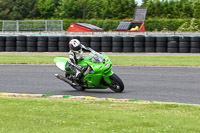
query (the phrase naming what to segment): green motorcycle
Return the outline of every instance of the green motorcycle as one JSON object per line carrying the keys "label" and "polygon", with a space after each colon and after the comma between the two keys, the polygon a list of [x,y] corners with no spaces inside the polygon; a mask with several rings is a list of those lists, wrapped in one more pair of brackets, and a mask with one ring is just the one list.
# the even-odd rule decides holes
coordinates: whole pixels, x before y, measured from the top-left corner
{"label": "green motorcycle", "polygon": [[79,91],[83,91],[86,89],[105,89],[109,88],[115,92],[122,92],[124,89],[124,85],[122,81],[115,73],[111,71],[112,65],[112,64],[108,56],[97,52],[92,50],[89,54],[89,56],[83,57],[85,58],[77,63],[77,64],[82,67],[84,67],[84,70],[82,78],[80,80],[79,84],[75,83],[73,80],[72,75],[73,77],[73,73],[70,69],[70,71],[66,71],[65,69],[68,64],[68,58],[60,57],[56,57],[54,60],[54,62],[58,68],[65,72],[69,73],[71,74],[67,76],[63,76],[59,74],[55,74],[56,77],[61,80],[67,83],[73,87],[75,89]]}

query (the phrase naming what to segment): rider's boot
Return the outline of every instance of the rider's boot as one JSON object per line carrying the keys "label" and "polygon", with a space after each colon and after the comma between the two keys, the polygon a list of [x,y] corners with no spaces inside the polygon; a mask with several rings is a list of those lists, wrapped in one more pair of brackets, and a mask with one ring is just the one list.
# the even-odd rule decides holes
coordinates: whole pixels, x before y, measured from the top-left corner
{"label": "rider's boot", "polygon": [[69,75],[70,77],[70,73],[66,72],[65,75],[66,79]]}
{"label": "rider's boot", "polygon": [[82,76],[82,73],[81,72],[77,72],[73,77],[73,80],[75,84],[80,85],[80,80]]}

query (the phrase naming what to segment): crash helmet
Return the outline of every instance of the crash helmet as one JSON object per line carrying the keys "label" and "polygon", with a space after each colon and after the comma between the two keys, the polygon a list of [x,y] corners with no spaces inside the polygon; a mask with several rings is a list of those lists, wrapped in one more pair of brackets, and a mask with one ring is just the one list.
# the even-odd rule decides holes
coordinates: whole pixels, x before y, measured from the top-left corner
{"label": "crash helmet", "polygon": [[69,45],[70,50],[76,54],[76,58],[79,59],[81,58],[83,53],[82,49],[82,45],[79,40],[75,39],[71,39],[73,40],[70,40]]}
{"label": "crash helmet", "polygon": [[78,51],[82,49],[80,41],[76,39],[72,39],[71,41],[70,39],[69,46],[70,50],[74,51]]}

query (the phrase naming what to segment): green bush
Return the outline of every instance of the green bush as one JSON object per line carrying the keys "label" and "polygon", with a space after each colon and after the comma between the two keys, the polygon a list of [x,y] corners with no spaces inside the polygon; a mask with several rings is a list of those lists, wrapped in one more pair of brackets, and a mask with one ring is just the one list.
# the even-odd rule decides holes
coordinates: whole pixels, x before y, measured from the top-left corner
{"label": "green bush", "polygon": [[146,31],[156,31],[154,30],[161,31],[167,29],[169,31],[177,31],[177,30],[183,23],[187,22],[189,23],[191,19],[173,19],[157,18],[148,18],[145,22],[145,27]]}
{"label": "green bush", "polygon": [[0,32],[2,29],[2,22],[0,20]]}
{"label": "green bush", "polygon": [[179,32],[183,32],[187,31],[191,32],[200,31],[199,28],[199,24],[197,22],[195,18],[194,18],[189,22],[190,23],[186,22],[180,26],[177,30]]}

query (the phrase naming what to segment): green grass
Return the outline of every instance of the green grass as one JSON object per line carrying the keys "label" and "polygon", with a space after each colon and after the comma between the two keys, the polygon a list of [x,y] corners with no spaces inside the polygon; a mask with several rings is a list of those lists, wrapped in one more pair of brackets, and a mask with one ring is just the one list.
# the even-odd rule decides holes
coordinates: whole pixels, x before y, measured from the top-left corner
{"label": "green grass", "polygon": [[145,104],[140,104],[132,102],[125,102],[123,103],[107,101],[97,101],[75,100],[53,99],[10,98],[0,97],[0,133],[36,133],[34,132],[42,133],[40,132],[49,133],[65,133],[63,132],[70,133],[89,133],[93,132],[98,133],[120,133],[137,132],[141,133],[145,132],[152,133],[164,132],[171,133],[194,133],[200,132],[200,117],[199,115],[200,107],[198,106],[181,105],[173,104],[159,104],[155,103]]}
{"label": "green grass", "polygon": [[112,56],[111,59],[114,65],[124,65],[141,66],[194,66],[199,67],[200,65],[200,56],[120,56],[116,57]]}
{"label": "green grass", "polygon": [[[199,67],[200,65],[200,56],[109,56],[113,65],[121,65],[140,66],[190,66]],[[58,56],[48,55],[0,55],[0,64],[53,64],[53,59]],[[66,57],[64,56],[60,56],[61,57]]]}

